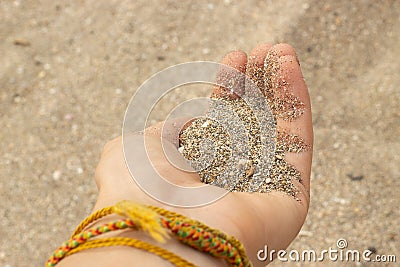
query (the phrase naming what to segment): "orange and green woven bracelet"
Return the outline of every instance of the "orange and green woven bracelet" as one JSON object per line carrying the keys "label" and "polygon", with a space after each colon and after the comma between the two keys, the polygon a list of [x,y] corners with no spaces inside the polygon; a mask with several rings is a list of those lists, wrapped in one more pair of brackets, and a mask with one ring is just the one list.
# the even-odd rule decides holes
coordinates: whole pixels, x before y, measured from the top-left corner
{"label": "orange and green woven bracelet", "polygon": [[[83,250],[101,247],[112,246],[129,246],[148,251],[157,255],[177,266],[196,266],[175,254],[167,250],[143,241],[131,238],[124,237],[94,238],[108,232],[125,229],[142,230],[146,232],[156,240],[163,243],[169,234],[173,236],[183,243],[199,251],[207,253],[217,258],[223,259],[231,266],[244,267],[251,266],[251,263],[247,257],[243,246],[238,240],[208,226],[179,214],[157,207],[140,205],[126,200],[118,203],[116,205],[104,208],[94,213],[88,217],[78,226],[69,240],[61,245],[46,262],[46,267],[53,267],[64,258],[68,256]],[[84,230],[88,225],[97,220],[111,214],[116,214],[124,217],[124,218]]]}

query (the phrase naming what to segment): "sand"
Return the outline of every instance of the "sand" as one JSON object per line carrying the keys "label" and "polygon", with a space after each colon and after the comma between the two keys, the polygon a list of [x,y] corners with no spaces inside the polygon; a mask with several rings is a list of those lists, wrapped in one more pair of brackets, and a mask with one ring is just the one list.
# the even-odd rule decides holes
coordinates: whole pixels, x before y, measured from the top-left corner
{"label": "sand", "polygon": [[[0,139],[2,143],[0,150],[0,266],[41,266],[52,250],[65,240],[82,218],[90,212],[97,195],[93,175],[102,148],[106,141],[119,135],[124,112],[136,88],[151,75],[168,66],[192,60],[220,60],[225,53],[234,49],[249,50],[258,43],[284,41],[292,44],[296,49],[311,96],[315,136],[310,212],[302,231],[289,249],[315,249],[319,251],[334,247],[338,238],[346,238],[350,249],[363,250],[373,246],[379,254],[400,254],[400,200],[400,110],[400,73],[400,1],[394,1],[338,1],[327,3],[320,1],[258,1],[172,2],[124,1],[120,2],[88,0],[55,3],[51,1],[0,1],[0,53],[1,57],[0,72]],[[300,264],[275,262],[272,266],[342,266],[342,264],[329,262]],[[170,102],[159,108],[166,110],[189,94],[182,97],[171,96]],[[358,266],[376,266],[364,263]]]}

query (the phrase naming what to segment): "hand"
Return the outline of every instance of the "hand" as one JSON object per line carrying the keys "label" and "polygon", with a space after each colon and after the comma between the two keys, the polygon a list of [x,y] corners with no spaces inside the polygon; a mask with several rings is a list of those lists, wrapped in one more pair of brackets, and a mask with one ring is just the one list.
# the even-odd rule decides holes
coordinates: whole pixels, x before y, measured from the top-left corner
{"label": "hand", "polygon": [[[105,145],[95,176],[99,194],[94,210],[113,205],[118,201],[126,199],[146,204],[154,205],[177,212],[202,222],[212,227],[234,236],[244,244],[248,256],[255,266],[263,266],[268,262],[260,262],[257,258],[257,252],[267,245],[269,250],[285,249],[296,236],[303,224],[306,216],[309,204],[309,181],[311,165],[313,136],[312,131],[311,110],[308,92],[293,48],[285,44],[279,44],[272,47],[266,44],[257,47],[251,52],[249,60],[244,52],[232,52],[226,55],[222,62],[243,72],[251,64],[262,67],[267,53],[273,54],[280,65],[279,71],[288,83],[288,89],[305,104],[304,114],[295,120],[289,121],[277,118],[277,128],[296,134],[302,137],[311,148],[307,151],[299,153],[287,153],[285,160],[301,172],[302,182],[294,182],[299,191],[298,200],[281,192],[259,193],[231,192],[221,199],[209,205],[197,208],[184,208],[170,207],[155,200],[142,191],[131,177],[124,160],[121,137],[111,141]],[[147,148],[153,164],[163,177],[167,177],[172,182],[179,185],[192,186],[201,185],[198,174],[184,172],[172,166],[170,162],[166,159],[160,141],[162,122],[149,128],[145,131]],[[90,260],[95,267],[102,263],[106,266],[108,261],[115,266],[115,261],[120,262],[126,256],[129,263],[136,256],[156,261],[161,266],[166,266],[167,262],[159,260],[157,256],[143,252],[138,255],[135,249],[130,248],[121,252],[114,250],[103,257],[104,251],[112,248],[104,248],[102,255],[94,250],[86,252],[86,256],[96,252],[96,257]],[[166,243],[165,247],[199,266],[225,266],[225,263],[177,243],[170,244]],[[186,121],[165,125],[165,129],[175,137]],[[177,149],[175,140],[171,140],[166,149]],[[69,258],[77,257],[79,253]],[[214,94],[220,94],[217,90]]]}

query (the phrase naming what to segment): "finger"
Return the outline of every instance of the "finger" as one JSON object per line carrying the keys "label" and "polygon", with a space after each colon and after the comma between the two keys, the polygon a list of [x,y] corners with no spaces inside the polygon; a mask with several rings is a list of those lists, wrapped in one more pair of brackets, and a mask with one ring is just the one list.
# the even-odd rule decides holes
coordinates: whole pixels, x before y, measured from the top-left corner
{"label": "finger", "polygon": [[270,48],[271,48],[271,44],[261,44],[253,49],[250,53],[246,69],[246,76],[250,78],[261,91],[263,87],[264,89],[264,62]]}
{"label": "finger", "polygon": [[227,97],[232,98],[236,98],[244,93],[244,76],[239,75],[234,70],[238,71],[244,74],[246,70],[247,56],[245,52],[241,51],[233,51],[229,53],[222,59],[221,64],[222,64],[228,67],[221,67],[221,70],[218,72],[216,81],[220,86],[214,86],[212,92],[211,97],[216,98]]}
{"label": "finger", "polygon": [[308,194],[310,187],[310,181],[313,135],[310,98],[307,87],[302,74],[295,50],[289,44],[279,44],[272,47],[269,51],[265,63],[270,65],[274,72],[274,80],[272,81],[273,99],[273,107],[277,120],[277,127],[279,131],[300,137],[310,148],[299,153],[286,153],[286,161],[297,169],[301,174],[301,182]]}

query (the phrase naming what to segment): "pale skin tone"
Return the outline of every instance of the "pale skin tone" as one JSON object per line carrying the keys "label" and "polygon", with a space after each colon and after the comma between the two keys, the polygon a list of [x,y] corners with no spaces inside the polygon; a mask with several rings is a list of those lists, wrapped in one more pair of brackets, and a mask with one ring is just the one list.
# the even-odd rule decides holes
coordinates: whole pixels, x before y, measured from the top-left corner
{"label": "pale skin tone", "polygon": [[[286,160],[301,172],[302,183],[294,183],[299,191],[298,197],[300,201],[282,193],[274,192],[265,194],[237,192],[231,193],[218,201],[200,208],[182,208],[172,207],[161,203],[150,197],[140,189],[132,178],[125,164],[122,148],[122,139],[118,138],[107,143],[102,153],[100,162],[96,170],[95,178],[99,192],[97,202],[93,211],[109,206],[126,199],[141,203],[159,206],[182,214],[198,220],[237,238],[244,244],[247,254],[254,266],[265,266],[266,262],[260,262],[257,258],[257,251],[268,245],[269,250],[285,249],[297,235],[305,220],[309,205],[309,195],[313,137],[310,101],[308,91],[301,72],[294,49],[286,44],[271,45],[263,44],[253,49],[248,56],[244,52],[236,51],[228,53],[221,62],[245,73],[247,63],[262,66],[268,51],[273,51],[281,65],[280,71],[289,84],[288,89],[305,104],[305,113],[295,120],[290,122],[278,118],[277,127],[302,137],[311,148],[307,151],[296,154],[292,153],[286,153]],[[61,261],[58,266],[172,266],[170,263],[153,254],[137,249],[126,247],[108,247],[81,252],[68,257]],[[173,167],[169,161],[165,158],[160,141],[161,123],[149,128],[146,132],[148,138],[147,147],[153,164],[161,174],[175,184],[190,186],[195,186],[200,184],[198,175],[185,172]],[[164,244],[160,245],[188,260],[198,266],[226,266],[225,262],[192,249],[171,238]],[[144,233],[130,231],[118,235],[133,237],[155,244],[158,244]],[[166,129],[174,137],[186,121],[182,120],[175,125],[166,125]],[[176,140],[171,140],[166,149],[176,149]],[[104,219],[100,223],[116,219],[111,216]],[[215,90],[214,94],[221,93]]]}

